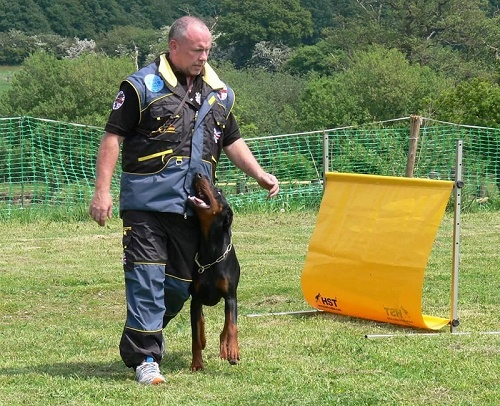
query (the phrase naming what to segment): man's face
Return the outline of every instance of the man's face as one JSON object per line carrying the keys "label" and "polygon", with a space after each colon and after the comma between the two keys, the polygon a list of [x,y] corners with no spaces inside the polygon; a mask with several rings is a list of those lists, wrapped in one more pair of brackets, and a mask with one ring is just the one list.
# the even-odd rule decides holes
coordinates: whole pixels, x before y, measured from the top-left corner
{"label": "man's face", "polygon": [[187,76],[198,76],[203,70],[204,65],[208,59],[209,54],[211,47],[211,36],[210,32],[202,27],[192,26],[188,30],[185,38],[178,40],[170,40],[170,58],[175,67]]}

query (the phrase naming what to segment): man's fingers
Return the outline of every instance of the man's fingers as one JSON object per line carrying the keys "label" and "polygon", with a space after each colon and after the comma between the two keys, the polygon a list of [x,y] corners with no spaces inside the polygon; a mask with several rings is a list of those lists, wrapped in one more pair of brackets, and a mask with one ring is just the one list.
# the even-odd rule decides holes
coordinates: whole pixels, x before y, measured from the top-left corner
{"label": "man's fingers", "polygon": [[271,186],[267,189],[269,190],[268,198],[271,198],[277,195],[279,191],[279,182],[277,178],[273,175],[271,174],[267,174],[268,182],[269,186]]}
{"label": "man's fingers", "polygon": [[90,207],[89,212],[92,218],[97,222],[99,226],[104,226],[107,219],[112,217],[112,208],[100,210],[100,209]]}

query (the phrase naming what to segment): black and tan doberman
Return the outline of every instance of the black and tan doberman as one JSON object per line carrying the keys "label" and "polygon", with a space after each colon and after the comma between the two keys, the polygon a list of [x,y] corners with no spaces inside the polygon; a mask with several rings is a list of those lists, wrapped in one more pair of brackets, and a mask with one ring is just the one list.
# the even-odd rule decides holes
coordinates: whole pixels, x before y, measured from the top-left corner
{"label": "black and tan doberman", "polygon": [[215,187],[208,178],[198,173],[193,182],[195,196],[189,196],[189,202],[199,219],[201,230],[201,238],[199,251],[196,258],[197,268],[194,273],[191,291],[192,360],[191,369],[195,371],[203,369],[202,351],[206,346],[205,323],[202,305],[215,306],[223,297],[225,302],[225,322],[220,338],[220,357],[227,360],[232,364],[237,364],[239,357],[239,348],[237,334],[237,290],[240,274],[240,268],[232,241],[231,227],[233,218],[233,213],[221,190]]}

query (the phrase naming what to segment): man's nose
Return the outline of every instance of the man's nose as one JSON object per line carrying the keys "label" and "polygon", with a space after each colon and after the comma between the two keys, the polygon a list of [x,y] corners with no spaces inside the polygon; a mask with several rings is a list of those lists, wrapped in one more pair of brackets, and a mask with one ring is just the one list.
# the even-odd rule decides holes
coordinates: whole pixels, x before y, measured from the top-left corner
{"label": "man's nose", "polygon": [[203,61],[207,61],[208,59],[209,51],[205,51],[205,50],[201,52],[200,57],[199,59]]}

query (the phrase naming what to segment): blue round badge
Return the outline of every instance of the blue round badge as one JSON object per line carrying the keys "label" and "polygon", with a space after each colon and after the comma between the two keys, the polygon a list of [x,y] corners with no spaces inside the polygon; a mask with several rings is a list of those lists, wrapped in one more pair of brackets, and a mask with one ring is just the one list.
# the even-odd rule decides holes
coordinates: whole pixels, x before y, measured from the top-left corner
{"label": "blue round badge", "polygon": [[164,86],[164,82],[163,81],[158,75],[153,74],[149,74],[145,76],[144,81],[146,85],[147,88],[152,92],[158,92],[162,90]]}

